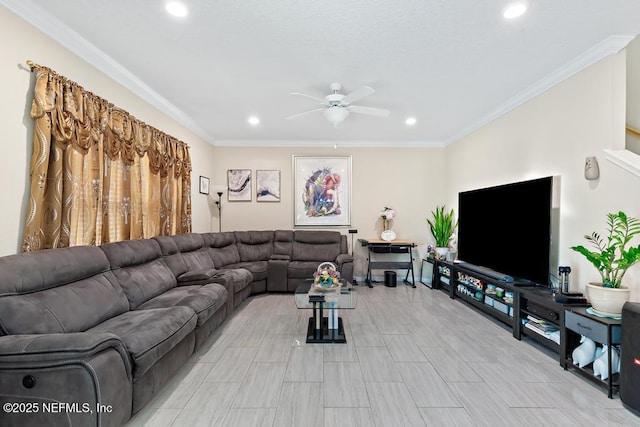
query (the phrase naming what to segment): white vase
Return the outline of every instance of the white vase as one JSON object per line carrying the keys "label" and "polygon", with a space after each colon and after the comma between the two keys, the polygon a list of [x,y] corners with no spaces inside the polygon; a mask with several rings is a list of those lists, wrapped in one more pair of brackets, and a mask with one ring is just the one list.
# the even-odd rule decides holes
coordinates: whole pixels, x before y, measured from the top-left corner
{"label": "white vase", "polygon": [[594,310],[598,313],[603,315],[619,317],[622,312],[622,308],[625,302],[629,300],[630,296],[630,289],[622,287],[620,288],[607,288],[598,283],[587,283],[588,300]]}
{"label": "white vase", "polygon": [[449,251],[449,248],[447,247],[436,247],[435,250],[438,255],[439,259],[445,259]]}

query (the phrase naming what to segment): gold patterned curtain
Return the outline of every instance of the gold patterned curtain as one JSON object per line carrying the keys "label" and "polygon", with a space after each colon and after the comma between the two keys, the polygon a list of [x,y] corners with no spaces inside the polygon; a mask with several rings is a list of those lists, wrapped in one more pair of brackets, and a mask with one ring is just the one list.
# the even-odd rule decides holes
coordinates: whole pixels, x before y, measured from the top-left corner
{"label": "gold patterned curtain", "polygon": [[35,121],[34,128],[29,207],[27,212],[23,245],[23,252],[52,248],[82,245],[98,245],[109,242],[191,232],[191,214],[190,185],[191,164],[188,145],[144,123],[64,77],[45,67],[34,66],[37,73],[31,116]]}

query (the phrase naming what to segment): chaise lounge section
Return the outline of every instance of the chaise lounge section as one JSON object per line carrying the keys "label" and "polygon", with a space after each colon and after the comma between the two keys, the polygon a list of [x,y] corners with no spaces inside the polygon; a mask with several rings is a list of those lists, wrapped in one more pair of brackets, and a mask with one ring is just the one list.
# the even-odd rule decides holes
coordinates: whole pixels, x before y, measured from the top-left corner
{"label": "chaise lounge section", "polygon": [[[241,303],[251,295],[264,292],[290,292],[310,277],[320,262],[331,261],[338,266],[344,278],[350,281],[353,275],[353,259],[347,252],[346,237],[337,232],[280,230],[276,231],[246,231],[181,235],[110,243],[97,247],[71,247],[0,257],[0,402],[39,406],[37,413],[1,413],[0,420],[2,426],[77,425],[120,426],[140,410]],[[59,412],[43,412],[43,405],[60,404],[66,409]],[[98,404],[109,411],[97,411]]]}

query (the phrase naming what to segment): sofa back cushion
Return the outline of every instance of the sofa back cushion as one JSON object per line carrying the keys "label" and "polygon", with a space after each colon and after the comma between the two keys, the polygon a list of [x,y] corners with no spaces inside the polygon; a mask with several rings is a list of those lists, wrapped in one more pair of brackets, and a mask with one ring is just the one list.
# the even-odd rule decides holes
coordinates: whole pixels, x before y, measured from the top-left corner
{"label": "sofa back cushion", "polygon": [[292,254],[292,260],[301,261],[334,261],[341,252],[341,236],[340,232],[328,231],[295,230],[294,234],[294,238]]}
{"label": "sofa back cushion", "polygon": [[209,248],[208,253],[214,263],[214,268],[221,268],[225,266],[235,264],[240,262],[240,255],[236,243],[236,238],[234,232],[222,232],[220,233],[206,233],[202,235],[205,243],[205,246]]}
{"label": "sofa back cushion", "polygon": [[118,280],[128,299],[131,310],[135,309],[144,302],[176,286],[176,278],[163,259],[159,243],[153,239],[140,239],[108,243],[101,246],[109,261],[114,275]]}
{"label": "sofa back cushion", "polygon": [[176,235],[172,237],[176,242],[186,266],[187,271],[195,271],[206,270],[214,268],[213,262],[209,255],[208,251],[205,247],[204,240],[201,234],[191,233]]}
{"label": "sofa back cushion", "polygon": [[110,269],[109,263],[103,252],[97,247],[78,246],[67,248],[53,249],[8,256],[0,258],[0,334],[37,334],[82,332],[106,320],[129,310],[129,304],[123,291]]}
{"label": "sofa back cushion", "polygon": [[177,278],[187,272],[208,270],[214,267],[213,262],[205,248],[204,240],[201,234],[191,233],[187,233],[171,236],[153,237],[159,244],[166,263]]}
{"label": "sofa back cushion", "polygon": [[235,231],[236,239],[239,255],[240,253],[241,262],[262,261],[267,261],[273,253],[273,247],[274,231]]}
{"label": "sofa back cushion", "polygon": [[274,242],[273,255],[286,255],[291,256],[293,244],[293,230],[276,230],[274,233]]}

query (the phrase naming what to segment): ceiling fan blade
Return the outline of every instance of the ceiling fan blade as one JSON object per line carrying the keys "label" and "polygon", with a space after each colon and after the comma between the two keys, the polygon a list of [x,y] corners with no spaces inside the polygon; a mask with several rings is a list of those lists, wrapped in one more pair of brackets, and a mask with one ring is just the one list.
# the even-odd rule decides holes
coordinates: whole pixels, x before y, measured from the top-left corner
{"label": "ceiling fan blade", "polygon": [[302,93],[295,92],[293,93],[289,93],[289,95],[293,95],[302,96],[307,98],[312,99],[322,104],[326,104],[327,102],[324,98],[320,98]]}
{"label": "ceiling fan blade", "polygon": [[351,105],[346,108],[351,111],[351,112],[370,115],[375,116],[381,117],[385,117],[389,116],[390,112],[389,110],[378,108],[371,107],[355,106]]}
{"label": "ceiling fan blade", "polygon": [[318,111],[322,111],[326,109],[324,108],[319,108],[311,110],[310,110],[287,117],[286,118],[287,120],[292,119],[299,118],[297,117],[303,116],[310,113]]}
{"label": "ceiling fan blade", "polygon": [[376,91],[374,89],[368,86],[364,86],[359,88],[345,96],[344,97],[341,102],[342,105],[348,105],[358,100],[370,95]]}

